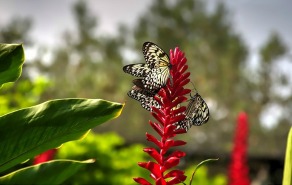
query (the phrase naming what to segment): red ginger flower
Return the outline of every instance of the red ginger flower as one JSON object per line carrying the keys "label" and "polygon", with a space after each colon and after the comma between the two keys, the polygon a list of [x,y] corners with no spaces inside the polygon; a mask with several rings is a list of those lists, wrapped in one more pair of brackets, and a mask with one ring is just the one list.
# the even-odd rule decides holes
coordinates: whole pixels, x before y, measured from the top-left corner
{"label": "red ginger flower", "polygon": [[[158,122],[149,121],[149,123],[152,127],[159,135],[161,138],[159,139],[147,133],[146,134],[147,140],[152,142],[160,149],[150,148],[145,148],[144,152],[148,153],[155,161],[143,162],[137,164],[151,172],[150,176],[154,179],[156,185],[168,185],[177,184],[185,181],[186,177],[183,171],[179,170],[170,170],[179,164],[181,158],[187,155],[181,151],[175,151],[168,155],[166,155],[167,151],[172,147],[184,145],[187,143],[180,140],[174,140],[173,138],[176,134],[185,133],[185,130],[176,130],[175,122],[182,121],[185,117],[184,112],[186,109],[184,106],[180,107],[179,105],[188,99],[184,96],[190,93],[191,89],[185,89],[184,86],[190,82],[190,73],[185,71],[189,68],[186,64],[187,60],[184,55],[185,54],[176,47],[174,51],[170,50],[170,62],[172,66],[170,74],[172,81],[168,80],[167,85],[158,92],[159,97],[155,96],[155,98],[161,106],[160,110],[152,106],[153,112],[150,113]],[[133,179],[140,184],[149,185],[152,184],[143,178],[139,177]]]}
{"label": "red ginger flower", "polygon": [[234,147],[232,153],[231,159],[231,163],[229,167],[229,185],[248,185],[250,184],[249,175],[249,170],[247,164],[247,147],[248,133],[248,129],[247,114],[243,112],[241,112],[238,116],[237,122],[237,126],[234,141]]}
{"label": "red ginger flower", "polygon": [[52,149],[48,150],[36,156],[35,157],[33,163],[34,164],[38,164],[52,160],[54,158],[55,154],[57,151],[57,149]]}

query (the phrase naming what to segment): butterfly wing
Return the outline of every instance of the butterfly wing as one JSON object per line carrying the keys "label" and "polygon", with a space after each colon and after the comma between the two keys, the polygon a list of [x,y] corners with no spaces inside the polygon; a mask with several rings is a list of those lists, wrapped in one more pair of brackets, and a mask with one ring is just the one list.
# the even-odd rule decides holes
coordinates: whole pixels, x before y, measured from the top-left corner
{"label": "butterfly wing", "polygon": [[170,62],[170,60],[168,56],[160,47],[155,44],[151,42],[145,42],[143,45],[143,52],[146,63],[146,65],[152,70],[150,70],[142,81],[143,84],[145,89],[152,91],[153,90],[159,89],[165,86],[170,75],[170,70],[172,66]]}
{"label": "butterfly wing", "polygon": [[129,97],[130,97],[140,102],[142,107],[149,111],[152,111],[152,109],[151,107],[153,106],[157,108],[161,108],[160,104],[156,101],[154,97],[156,93],[150,92],[144,89],[139,88],[138,86],[134,85],[131,90],[127,93]]}
{"label": "butterfly wing", "polygon": [[176,123],[175,126],[176,124],[176,130],[185,129],[183,130],[188,131],[192,125],[192,120],[190,119],[185,119],[181,121]]}
{"label": "butterfly wing", "polygon": [[155,44],[151,42],[145,42],[143,45],[142,49],[146,63],[151,69],[165,66],[169,66],[170,64],[170,60],[168,56],[160,47]]}
{"label": "butterfly wing", "polygon": [[202,99],[200,95],[198,95],[196,105],[196,107],[192,114],[192,124],[196,126],[200,126],[205,123],[209,120],[209,109],[205,101]]}
{"label": "butterfly wing", "polygon": [[127,65],[123,67],[124,72],[128,73],[134,76],[143,77],[142,79],[136,79],[132,82],[136,85],[134,85],[131,91],[128,92],[128,96],[136,100],[140,101],[143,108],[150,111],[152,106],[157,107],[155,108],[160,108],[160,106],[154,97],[158,92],[161,88],[165,86],[170,75],[170,70],[172,66],[168,56],[160,47],[153,43],[149,42],[145,42],[142,49],[146,63],[144,64],[133,64]]}
{"label": "butterfly wing", "polygon": [[126,73],[128,73],[134,76],[139,77],[146,77],[147,75],[151,70],[147,64],[141,63],[139,64],[130,64],[123,67],[123,71]]}
{"label": "butterfly wing", "polygon": [[152,69],[144,79],[142,79],[142,83],[143,83],[145,89],[152,91],[155,90],[160,89],[165,86],[170,75],[170,71],[169,71],[168,67],[159,67],[161,68],[156,68]]}
{"label": "butterfly wing", "polygon": [[152,96],[156,96],[154,95],[158,93],[160,89],[156,88],[158,89],[146,89],[144,83],[144,79],[135,79],[131,82],[133,82],[133,84],[137,86],[136,88],[137,90],[137,87],[141,89],[139,91],[144,94],[152,94]]}
{"label": "butterfly wing", "polygon": [[190,102],[189,103],[185,112],[185,116],[186,115],[184,120],[177,123],[176,124],[177,128],[175,129],[185,129],[187,132],[191,127],[192,125],[199,126],[200,126],[205,123],[209,120],[209,109],[206,103],[201,96],[197,93],[196,92],[195,96],[191,96]]}

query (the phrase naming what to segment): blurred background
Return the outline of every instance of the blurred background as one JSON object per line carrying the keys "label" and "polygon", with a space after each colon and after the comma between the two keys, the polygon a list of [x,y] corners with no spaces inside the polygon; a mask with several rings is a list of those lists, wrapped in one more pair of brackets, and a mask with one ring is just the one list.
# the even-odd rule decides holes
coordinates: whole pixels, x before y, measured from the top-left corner
{"label": "blurred background", "polygon": [[[86,1],[71,0],[57,1],[9,0],[11,1],[0,1],[0,43],[24,43],[26,58],[22,76],[16,84],[3,86],[0,96],[0,114],[56,98],[99,98],[123,103],[127,103],[120,117],[95,129],[91,140],[87,139],[86,149],[82,148],[77,142],[60,148],[59,157],[67,157],[73,159],[103,158],[119,164],[110,164],[104,161],[104,165],[98,162],[89,169],[84,169],[83,178],[75,177],[81,182],[108,182],[114,176],[119,179],[111,183],[134,184],[132,178],[144,173],[146,177],[148,173],[135,164],[148,158],[142,152],[142,148],[150,144],[145,139],[145,132],[153,133],[148,123],[151,118],[149,113],[141,107],[140,103],[126,96],[131,87],[133,77],[123,72],[122,67],[127,64],[144,62],[141,47],[146,40],[156,43],[166,51],[178,47],[185,52],[191,74],[191,80],[200,94],[207,102],[210,108],[211,118],[208,123],[200,127],[192,127],[188,133],[177,137],[189,143],[179,150],[187,151],[187,155],[180,168],[193,168],[196,163],[208,158],[221,158],[218,162],[208,164],[197,175],[202,179],[199,184],[226,184],[237,114],[241,111],[246,112],[249,119],[248,162],[250,178],[253,184],[281,184],[287,135],[292,123],[292,25],[291,20],[292,2],[285,0],[260,0],[256,1],[242,0],[235,1],[227,0],[199,0],[171,1],[161,0],[137,1],[131,0],[119,1],[115,0],[99,1],[90,0]],[[127,177],[129,181],[124,182],[118,181]]]}

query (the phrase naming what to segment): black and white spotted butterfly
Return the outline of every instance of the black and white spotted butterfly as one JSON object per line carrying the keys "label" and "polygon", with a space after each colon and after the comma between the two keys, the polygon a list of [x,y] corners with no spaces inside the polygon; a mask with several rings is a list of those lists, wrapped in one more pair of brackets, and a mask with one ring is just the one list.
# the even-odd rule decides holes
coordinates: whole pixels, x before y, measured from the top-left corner
{"label": "black and white spotted butterfly", "polygon": [[129,97],[130,97],[140,102],[142,107],[149,111],[152,111],[152,106],[153,106],[159,109],[160,108],[161,108],[160,104],[156,101],[154,97],[156,93],[157,92],[150,92],[144,89],[143,89],[136,85],[134,85],[131,90],[127,93]]}
{"label": "black and white spotted butterfly", "polygon": [[123,67],[124,72],[125,72],[137,77],[143,77],[141,81],[143,85],[141,88],[152,92],[157,91],[157,93],[160,89],[166,85],[167,81],[170,76],[170,70],[172,66],[170,62],[170,60],[168,56],[160,47],[155,44],[151,42],[145,42],[143,45],[142,49],[146,63],[131,64]]}
{"label": "black and white spotted butterfly", "polygon": [[191,127],[192,125],[199,126],[200,126],[205,123],[209,120],[209,110],[208,106],[201,96],[197,93],[194,96],[190,95],[191,99],[190,99],[186,109],[185,114],[186,115],[184,120],[177,123],[176,122],[177,129],[176,127],[177,130],[181,129],[185,129],[187,132]]}

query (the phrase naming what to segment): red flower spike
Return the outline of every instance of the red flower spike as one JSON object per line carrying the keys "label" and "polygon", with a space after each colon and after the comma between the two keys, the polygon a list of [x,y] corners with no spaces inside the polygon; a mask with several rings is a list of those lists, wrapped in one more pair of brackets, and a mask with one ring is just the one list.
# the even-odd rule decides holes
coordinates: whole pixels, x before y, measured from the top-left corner
{"label": "red flower spike", "polygon": [[[158,110],[156,112],[156,108],[155,111],[154,109],[152,113],[151,111],[152,116],[156,118],[156,117],[160,117],[156,120],[159,121],[159,123],[161,123],[163,125],[165,121],[164,119],[165,113]],[[158,114],[154,116],[153,114]]]}
{"label": "red flower spike", "polygon": [[168,149],[172,147],[181,146],[186,144],[186,142],[179,140],[175,141],[171,140],[168,140],[163,147],[163,148],[168,150]]}
{"label": "red flower spike", "polygon": [[187,67],[189,66],[185,65],[181,68],[180,67],[180,72],[183,73],[189,68]]}
{"label": "red flower spike", "polygon": [[152,107],[152,112],[154,112],[160,115],[164,115],[164,113],[159,109],[155,107]]}
{"label": "red flower spike", "polygon": [[165,179],[161,177],[162,178],[157,179],[156,181],[156,185],[167,185],[168,184],[165,180]]}
{"label": "red flower spike", "polygon": [[184,73],[184,71],[181,71],[185,68],[183,67],[187,67],[189,66],[185,65],[187,61],[188,60],[184,59],[180,61],[178,67],[178,68],[180,71],[180,73]]}
{"label": "red flower spike", "polygon": [[145,148],[143,151],[147,153],[152,157],[159,163],[163,162],[162,161],[160,154],[153,148]]}
{"label": "red flower spike", "polygon": [[181,146],[186,144],[186,142],[181,140],[176,140],[178,141],[174,141],[173,146]]}
{"label": "red flower spike", "polygon": [[171,157],[175,157],[180,158],[184,157],[186,154],[185,152],[180,151],[176,151],[172,153],[166,158],[166,160]]}
{"label": "red flower spike", "polygon": [[150,171],[151,171],[151,175],[155,177],[159,177],[161,175],[160,171],[160,167],[157,163],[153,162],[139,162],[138,165]]}
{"label": "red flower spike", "polygon": [[173,131],[174,131],[175,127],[174,125],[167,125],[164,130],[166,132],[167,132],[169,137],[174,137],[175,135]]}
{"label": "red flower spike", "polygon": [[36,164],[38,164],[49,161],[53,159],[57,151],[57,149],[52,149],[48,150],[36,156],[35,157],[33,162],[34,166]]}
{"label": "red flower spike", "polygon": [[183,95],[190,94],[191,92],[191,90],[187,89],[186,89],[180,94]]}
{"label": "red flower spike", "polygon": [[[163,125],[164,121],[165,120],[162,120],[160,116],[164,114],[162,112],[156,113],[157,112],[152,112],[152,116],[160,123]],[[151,124],[152,124],[152,123],[151,122]]]}
{"label": "red flower spike", "polygon": [[234,140],[234,145],[231,158],[231,163],[229,167],[229,185],[249,185],[250,183],[248,172],[249,171],[247,163],[247,150],[248,130],[248,126],[247,117],[246,113],[243,112],[238,115],[237,124]]}
{"label": "red flower spike", "polygon": [[177,176],[169,181],[168,180],[168,184],[178,184],[184,182],[186,180],[186,176],[184,175],[180,175],[182,176]]}
{"label": "red flower spike", "polygon": [[162,147],[162,146],[161,142],[156,139],[155,137],[150,134],[146,133],[147,140],[153,142],[155,144],[160,148]]}
{"label": "red flower spike", "polygon": [[172,96],[176,97],[182,94],[180,93],[183,92],[184,89],[182,88],[178,88],[177,90],[176,88]]}
{"label": "red flower spike", "polygon": [[[187,109],[185,108],[187,107],[183,106],[181,107],[180,107],[174,110],[172,110],[173,114],[177,115],[177,114],[185,111]],[[179,115],[178,114],[178,116],[179,116]],[[176,116],[175,115],[175,117],[176,117]]]}
{"label": "red flower spike", "polygon": [[175,123],[185,118],[185,115],[179,115],[174,117],[170,120]]}
{"label": "red flower spike", "polygon": [[[166,91],[162,88],[158,93],[159,96],[161,97],[165,97],[166,95]],[[168,79],[168,81],[169,81],[169,80]]]}
{"label": "red flower spike", "polygon": [[182,134],[186,133],[186,130],[182,128],[183,129],[175,130],[174,133],[177,134]]}
{"label": "red flower spike", "polygon": [[[175,151],[170,154],[169,149],[176,146],[180,146],[186,144],[186,142],[179,140],[174,140],[176,134],[186,133],[184,129],[176,130],[175,123],[182,121],[185,117],[184,112],[187,108],[180,105],[188,99],[185,95],[189,94],[191,90],[184,87],[190,81],[189,77],[191,73],[187,72],[188,67],[186,64],[187,60],[182,52],[177,47],[173,50],[170,50],[170,62],[172,65],[170,72],[171,76],[167,82],[165,87],[161,88],[160,90],[154,98],[160,105],[160,109],[152,107],[151,115],[155,118],[156,122],[149,121],[149,123],[154,130],[158,133],[161,138],[156,139],[155,137],[147,133],[146,134],[147,140],[152,142],[160,149],[148,148],[143,150],[150,155],[156,162],[144,162],[138,163],[138,165],[149,170],[151,178],[153,178],[156,185],[171,185],[181,183],[187,178],[182,170],[171,170],[179,164],[181,158],[187,155],[181,151]],[[149,184],[149,182],[142,178],[134,178],[135,181],[140,184]],[[170,83],[170,79],[172,79],[172,83]]]}
{"label": "red flower spike", "polygon": [[184,175],[184,173],[180,170],[173,170],[171,171],[164,176],[165,178],[176,177],[177,176]]}
{"label": "red flower spike", "polygon": [[176,89],[174,93],[173,94],[174,97],[181,96],[183,96],[190,93],[192,91],[188,89],[179,88],[181,89]]}
{"label": "red flower spike", "polygon": [[182,58],[179,64],[180,66],[181,68],[181,66],[186,64],[187,60],[184,56],[184,53],[180,53],[182,54]]}
{"label": "red flower spike", "polygon": [[166,90],[165,87],[161,89],[158,93],[158,94],[162,99],[163,103],[165,103],[169,101],[167,98],[169,95],[169,91]]}
{"label": "red flower spike", "polygon": [[169,129],[169,134],[172,135],[174,136],[172,137],[176,136],[172,134],[175,132],[173,132],[176,128],[177,126],[173,124],[169,125],[168,125],[164,128]]}
{"label": "red flower spike", "polygon": [[159,124],[155,123],[154,123],[150,121],[149,121],[149,123],[154,130],[161,136],[163,135],[163,130],[160,130],[162,129],[158,126],[157,125]]}
{"label": "red flower spike", "polygon": [[179,98],[174,99],[172,103],[173,107],[175,107],[179,104],[183,102],[185,100],[186,100],[188,99],[182,96],[177,97]]}
{"label": "red flower spike", "polygon": [[181,182],[185,181],[186,177],[184,174],[185,173],[180,170],[174,170],[170,171],[166,176],[165,174],[164,178],[173,178],[169,181],[167,182],[170,184],[174,184],[183,183]]}
{"label": "red flower spike", "polygon": [[164,149],[167,150],[173,146],[174,141],[171,139],[172,140],[167,140],[164,145]]}
{"label": "red flower spike", "polygon": [[182,75],[178,77],[180,78],[177,79],[178,84],[181,80],[182,81],[188,79],[189,79],[190,75],[190,72],[187,72]]}
{"label": "red flower spike", "polygon": [[189,83],[190,81],[190,79],[186,79],[182,81],[178,84],[181,86],[183,86]]}
{"label": "red flower spike", "polygon": [[175,82],[176,84],[180,84],[180,82],[184,81],[182,80],[187,80],[189,78],[190,74],[189,72],[187,73],[186,73],[181,76],[179,76],[179,77]]}
{"label": "red flower spike", "polygon": [[168,158],[163,167],[163,171],[162,169],[163,172],[173,167],[178,165],[180,160],[180,158],[174,157],[170,157],[172,158]]}
{"label": "red flower spike", "polygon": [[[163,124],[160,123],[162,122],[157,123],[155,122],[149,121],[149,123],[153,128],[154,129],[160,131],[158,132],[163,132],[163,126],[162,128]],[[158,117],[158,119],[160,118],[156,115],[154,116]],[[159,120],[162,121],[163,123],[163,120]]]}
{"label": "red flower spike", "polygon": [[143,178],[137,177],[139,178],[133,178],[135,182],[136,182],[142,185],[150,185],[152,184]]}

